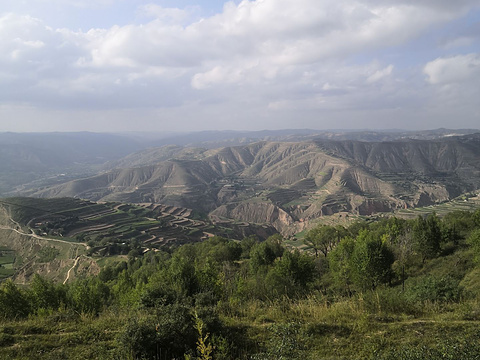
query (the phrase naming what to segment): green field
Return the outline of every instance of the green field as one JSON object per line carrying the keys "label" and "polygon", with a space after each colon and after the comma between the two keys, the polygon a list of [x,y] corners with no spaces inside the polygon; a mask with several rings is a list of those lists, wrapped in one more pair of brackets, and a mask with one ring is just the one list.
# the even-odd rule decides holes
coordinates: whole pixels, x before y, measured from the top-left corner
{"label": "green field", "polygon": [[[131,250],[140,251],[150,248],[160,248],[166,245],[170,246],[193,242],[197,242],[206,237],[205,232],[240,239],[244,237],[244,229],[240,223],[224,223],[220,226],[213,225],[207,218],[199,218],[191,210],[159,205],[144,206],[111,202],[105,203],[99,203],[78,199],[69,198],[49,199],[23,198],[10,198],[0,200],[0,206],[3,206],[14,221],[21,225],[25,233],[32,231],[39,236],[47,239],[58,240],[58,243],[69,242],[73,245],[78,242],[89,245],[88,255],[127,255]],[[70,256],[61,250],[54,258],[63,259]],[[47,256],[42,256],[43,260],[53,258],[51,254]],[[258,225],[249,225],[253,232]]]}
{"label": "green field", "polygon": [[423,216],[434,212],[438,214],[436,215],[443,216],[454,211],[474,211],[480,207],[480,200],[479,196],[471,197],[462,196],[451,201],[440,204],[430,205],[432,206],[421,207],[413,209],[402,209],[395,212],[396,216],[408,219],[412,219],[420,215]]}
{"label": "green field", "polygon": [[3,279],[7,278],[11,276],[15,273],[14,266],[15,261],[16,257],[14,251],[3,247],[0,250],[0,280]]}

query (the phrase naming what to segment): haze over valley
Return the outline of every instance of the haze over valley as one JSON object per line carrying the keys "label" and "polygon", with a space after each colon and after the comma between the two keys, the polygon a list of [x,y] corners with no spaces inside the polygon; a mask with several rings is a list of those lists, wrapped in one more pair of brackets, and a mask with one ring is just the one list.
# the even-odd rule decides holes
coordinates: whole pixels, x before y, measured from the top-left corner
{"label": "haze over valley", "polygon": [[[316,132],[312,130],[250,133],[204,133],[151,140],[146,144],[140,136],[86,133],[54,134],[3,134],[3,141],[0,145],[3,167],[10,170],[3,173],[4,196],[72,197],[98,201],[115,201],[129,203],[151,203],[168,205],[196,210],[213,219],[226,219],[273,225],[279,231],[287,235],[295,234],[322,216],[337,214],[367,215],[429,205],[448,201],[462,194],[479,190],[480,139],[474,130],[443,130],[427,132]],[[177,144],[150,147],[176,141]],[[237,146],[218,147],[227,143]],[[180,146],[193,139],[197,141]]]}

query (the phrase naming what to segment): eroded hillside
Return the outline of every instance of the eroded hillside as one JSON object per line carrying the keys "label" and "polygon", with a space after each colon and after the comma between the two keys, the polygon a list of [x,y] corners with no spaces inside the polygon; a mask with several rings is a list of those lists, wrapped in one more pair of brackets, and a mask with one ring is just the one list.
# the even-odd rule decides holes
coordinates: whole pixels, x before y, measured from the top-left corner
{"label": "eroded hillside", "polygon": [[36,192],[34,196],[47,197],[71,196],[94,200],[145,203],[158,203],[195,209],[208,213],[215,219],[233,219],[247,222],[272,224],[282,233],[292,233],[301,229],[309,222],[321,216],[342,213],[363,215],[431,204],[446,201],[463,193],[480,188],[480,135],[469,135],[429,141],[413,140],[381,142],[337,141],[323,140],[300,142],[259,142],[247,145],[204,151],[182,149],[175,157],[152,164],[153,150],[149,150],[148,165],[140,166],[139,156],[135,157],[134,167],[117,169],[90,178],[73,181]]}

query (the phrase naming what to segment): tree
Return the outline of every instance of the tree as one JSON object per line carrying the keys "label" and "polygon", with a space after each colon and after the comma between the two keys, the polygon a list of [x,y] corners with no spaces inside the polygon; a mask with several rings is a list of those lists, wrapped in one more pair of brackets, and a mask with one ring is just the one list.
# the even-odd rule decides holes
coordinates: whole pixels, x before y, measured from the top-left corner
{"label": "tree", "polygon": [[90,278],[88,279],[78,280],[71,286],[68,293],[74,309],[80,313],[98,314],[108,302],[110,295],[110,290],[107,285],[97,278]]}
{"label": "tree", "polygon": [[203,242],[197,246],[199,253],[198,251],[197,261],[202,261],[208,259],[213,261],[218,264],[222,264],[224,262],[230,262],[234,261],[239,260],[242,254],[242,248],[240,244],[222,237],[215,236]]}
{"label": "tree", "polygon": [[443,217],[442,222],[443,226],[450,229],[455,228],[459,235],[464,235],[470,231],[475,228],[475,213],[467,211],[463,211],[457,210],[448,213]]}
{"label": "tree", "polygon": [[410,258],[413,253],[414,244],[412,232],[411,230],[407,229],[403,234],[397,237],[396,241],[395,252],[398,263],[401,269],[402,291],[405,291],[405,282],[406,278],[405,271],[406,266]]}
{"label": "tree", "polygon": [[169,274],[171,283],[175,291],[179,297],[186,296],[191,296],[196,293],[199,289],[199,285],[195,267],[194,261],[182,256],[177,252],[172,258],[168,274]]}
{"label": "tree", "polygon": [[307,254],[301,253],[297,250],[293,252],[286,252],[282,258],[277,260],[274,264],[274,266],[268,273],[265,281],[268,289],[276,295],[283,294],[290,296],[294,296],[306,291],[308,285],[314,281],[316,273],[316,266],[313,258]]}
{"label": "tree", "polygon": [[284,248],[280,242],[275,239],[273,241],[268,239],[261,243],[257,244],[253,246],[250,252],[250,267],[253,272],[257,272],[261,268],[267,266],[272,265],[276,258],[283,256]]}
{"label": "tree", "polygon": [[393,253],[388,247],[386,243],[386,236],[382,240],[365,230],[360,232],[356,240],[354,249],[351,258],[352,277],[353,281],[358,288],[363,291],[376,288],[379,284],[387,283],[391,280],[393,273],[391,267],[395,259]]}
{"label": "tree", "polygon": [[446,243],[451,242],[455,245],[458,245],[460,240],[462,239],[462,237],[459,232],[457,228],[457,225],[454,221],[454,223],[450,225],[446,225],[443,221],[441,229],[442,237],[442,242]]}
{"label": "tree", "polygon": [[122,348],[129,354],[136,359],[178,359],[183,358],[183,354],[190,352],[195,348],[196,335],[194,327],[194,323],[191,311],[187,306],[176,303],[174,304],[164,305],[157,308],[154,315],[148,315],[141,317],[133,316],[127,324],[124,331],[119,335],[118,340]]}
{"label": "tree", "polygon": [[386,234],[388,235],[390,244],[396,244],[404,240],[404,236],[407,230],[406,227],[406,221],[398,218],[396,217],[392,217],[387,220],[386,227]]}
{"label": "tree", "polygon": [[41,275],[36,274],[33,279],[30,286],[30,291],[32,299],[32,304],[36,311],[43,309],[48,309],[55,310],[59,308],[61,303],[64,299],[61,292],[57,288],[52,281],[47,280],[40,276]]}
{"label": "tree", "polygon": [[480,227],[480,209],[478,209],[474,212],[473,216],[473,219],[475,226]]}
{"label": "tree", "polygon": [[350,236],[354,237],[358,236],[361,230],[364,230],[369,228],[369,225],[364,221],[356,221],[348,227],[348,231],[350,234]]}
{"label": "tree", "polygon": [[416,250],[422,257],[422,261],[436,257],[440,251],[441,247],[440,246],[442,239],[442,234],[440,226],[440,221],[436,215],[437,214],[431,214],[425,219],[420,216],[415,220],[413,227],[413,234],[416,245]]}
{"label": "tree", "polygon": [[248,258],[250,255],[251,250],[255,245],[259,243],[259,240],[253,235],[250,236],[245,238],[240,243],[242,251],[241,256],[243,258]]}
{"label": "tree", "polygon": [[25,292],[20,289],[9,279],[3,283],[0,289],[0,316],[7,319],[14,319],[18,318],[25,317],[30,313],[31,309],[30,303]]}
{"label": "tree", "polygon": [[344,237],[340,242],[328,255],[327,257],[331,273],[335,282],[340,288],[344,288],[348,294],[351,294],[352,277],[351,268],[351,259],[355,246],[355,240],[350,237]]}
{"label": "tree", "polygon": [[339,243],[341,235],[339,234],[345,235],[345,229],[342,227],[336,227],[325,225],[321,225],[314,228],[307,233],[304,240],[305,244],[310,246],[314,249],[316,258],[318,255],[319,250],[326,257],[329,252]]}
{"label": "tree", "polygon": [[471,247],[473,251],[474,255],[474,259],[477,264],[480,264],[480,229],[477,229],[470,233],[470,234],[466,240],[467,244],[469,244]]}

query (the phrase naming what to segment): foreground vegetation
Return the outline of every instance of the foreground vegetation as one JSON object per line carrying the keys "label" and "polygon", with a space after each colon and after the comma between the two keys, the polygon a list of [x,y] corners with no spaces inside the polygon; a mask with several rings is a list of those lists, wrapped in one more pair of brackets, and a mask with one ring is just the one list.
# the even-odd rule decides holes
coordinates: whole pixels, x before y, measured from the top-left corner
{"label": "foreground vegetation", "polygon": [[106,264],[98,277],[81,279],[61,286],[36,275],[28,288],[22,288],[7,280],[0,287],[0,358],[9,359],[263,359],[473,359],[480,357],[480,266],[480,210],[473,212],[456,211],[440,218],[433,214],[412,220],[392,218],[370,223],[356,223],[348,227],[320,226],[305,234],[307,250],[302,252],[285,247],[283,240],[278,234],[261,243],[251,236],[239,242],[219,237],[173,249],[130,254],[127,261]]}

